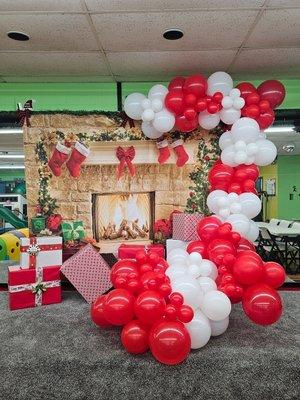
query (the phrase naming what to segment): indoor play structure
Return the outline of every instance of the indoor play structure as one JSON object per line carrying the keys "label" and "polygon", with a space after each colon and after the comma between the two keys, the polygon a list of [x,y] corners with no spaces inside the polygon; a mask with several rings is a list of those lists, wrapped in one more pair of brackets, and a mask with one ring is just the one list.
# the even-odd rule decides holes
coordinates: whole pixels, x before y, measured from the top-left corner
{"label": "indoor play structure", "polygon": [[0,261],[5,260],[10,260],[19,261],[20,253],[20,247],[19,243],[21,237],[29,237],[29,229],[27,228],[20,228],[22,229],[14,230],[10,231],[0,235]]}

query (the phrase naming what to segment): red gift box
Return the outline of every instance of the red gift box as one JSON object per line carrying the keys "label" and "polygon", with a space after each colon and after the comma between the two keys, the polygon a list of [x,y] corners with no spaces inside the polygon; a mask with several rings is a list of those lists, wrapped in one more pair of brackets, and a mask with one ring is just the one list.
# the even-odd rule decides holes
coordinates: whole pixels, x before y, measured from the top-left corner
{"label": "red gift box", "polygon": [[12,311],[13,310],[57,303],[61,303],[60,264],[59,266],[39,267],[35,269],[22,269],[18,266],[10,266],[8,274],[9,306]]}
{"label": "red gift box", "polygon": [[140,245],[132,245],[122,244],[119,246],[118,253],[118,259],[134,259],[137,252],[143,250],[147,252],[152,252],[157,253],[160,257],[165,258],[165,249],[163,245],[161,244]]}
{"label": "red gift box", "polygon": [[176,240],[180,240],[186,242],[197,240],[199,239],[196,230],[197,225],[199,221],[203,219],[203,215],[199,213],[192,214],[184,213],[173,214],[173,233],[172,238]]}

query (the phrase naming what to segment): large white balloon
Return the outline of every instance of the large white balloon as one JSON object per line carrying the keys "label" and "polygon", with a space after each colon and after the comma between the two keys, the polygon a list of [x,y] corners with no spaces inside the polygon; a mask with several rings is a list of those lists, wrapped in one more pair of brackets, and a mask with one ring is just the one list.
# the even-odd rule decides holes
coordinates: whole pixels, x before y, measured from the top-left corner
{"label": "large white balloon", "polygon": [[216,213],[218,214],[219,208],[219,199],[227,198],[227,194],[225,191],[221,190],[214,190],[208,194],[207,199],[207,205],[211,212]]}
{"label": "large white balloon", "polygon": [[165,272],[168,277],[169,277],[171,281],[184,276],[186,273],[187,272],[186,267],[177,265],[175,267],[175,265],[173,266],[169,266],[171,267],[167,268],[166,272]]}
{"label": "large white balloon", "polygon": [[254,221],[250,221],[250,227],[248,231],[244,237],[250,241],[255,242],[257,239],[259,235],[259,229],[255,222]]}
{"label": "large white balloon", "polygon": [[153,122],[153,127],[158,131],[163,133],[168,132],[174,127],[175,123],[175,116],[166,109],[164,109],[156,113]]}
{"label": "large white balloon", "polygon": [[222,109],[220,112],[220,119],[226,124],[231,125],[237,121],[241,116],[241,112],[240,109],[230,108],[228,109]]}
{"label": "large white balloon", "polygon": [[189,254],[188,260],[190,264],[193,264],[200,265],[202,261],[202,257],[200,253],[194,252],[193,252]]}
{"label": "large white balloon", "polygon": [[156,84],[149,90],[148,94],[148,98],[151,100],[158,99],[162,101],[164,100],[168,92],[168,90],[165,86],[160,84]]}
{"label": "large white balloon", "polygon": [[201,288],[204,293],[204,294],[208,292],[213,290],[217,290],[217,286],[214,280],[209,277],[205,276],[201,277],[201,275],[197,280]]}
{"label": "large white balloon", "polygon": [[144,110],[142,106],[142,103],[146,98],[147,97],[140,93],[132,93],[126,97],[124,103],[124,110],[127,115],[131,118],[136,120],[140,120],[142,118],[142,114]]}
{"label": "large white balloon", "polygon": [[227,330],[229,323],[229,318],[228,316],[222,320],[217,321],[209,320],[211,328],[211,336],[218,336],[222,334]]}
{"label": "large white balloon", "polygon": [[141,127],[142,130],[145,136],[151,139],[156,139],[162,136],[163,135],[162,133],[158,131],[154,128],[152,123],[146,122],[143,121]]}
{"label": "large white balloon", "polygon": [[231,303],[228,297],[221,291],[216,290],[214,291],[210,291],[205,294],[203,299],[201,308],[204,314],[210,319],[214,321],[218,321],[226,318],[230,314],[231,310]]}
{"label": "large white balloon", "polygon": [[208,81],[207,79],[208,86],[207,93],[208,95],[212,95],[217,92],[221,92],[224,96],[229,95],[229,94],[233,87],[233,81],[230,75],[225,72],[221,71],[218,71],[209,76]]}
{"label": "large white balloon", "polygon": [[191,349],[199,349],[207,344],[211,336],[211,328],[209,320],[201,311],[197,310],[194,315],[193,320],[189,323],[185,324],[186,329],[189,333],[191,340]]}
{"label": "large white balloon", "polygon": [[196,279],[188,275],[186,276],[177,278],[176,280],[172,281],[172,291],[181,293],[184,298],[184,303],[191,306],[194,310],[200,307],[203,299],[204,294],[199,285]]}
{"label": "large white balloon", "polygon": [[243,236],[247,236],[246,235],[250,228],[250,222],[248,218],[245,215],[241,214],[231,214],[226,220],[226,222],[228,222],[232,225],[233,231],[235,231],[239,233]]}
{"label": "large white balloon", "polygon": [[231,129],[232,137],[235,142],[239,140],[241,140],[245,142],[245,143],[249,143],[254,142],[258,140],[260,131],[258,123],[253,119],[248,117],[244,117],[239,119],[233,124],[233,125]]}
{"label": "large white balloon", "polygon": [[202,112],[200,112],[198,118],[199,125],[204,129],[209,130],[214,128],[219,124],[220,120],[220,118],[219,113],[211,114],[206,111]]}
{"label": "large white balloon", "polygon": [[239,202],[242,208],[241,213],[243,214],[250,219],[251,219],[257,216],[261,210],[261,202],[258,196],[253,193],[249,193],[247,192],[239,195]]}
{"label": "large white balloon", "polygon": [[227,147],[233,144],[231,132],[230,131],[226,131],[220,136],[219,141],[219,147],[223,150]]}
{"label": "large white balloon", "polygon": [[258,149],[258,151],[255,156],[255,164],[256,164],[260,166],[265,166],[271,164],[275,159],[277,155],[277,149],[275,145],[270,141],[265,139],[261,139],[256,142]]}
{"label": "large white balloon", "polygon": [[222,150],[221,156],[221,160],[223,163],[232,167],[235,167],[239,164],[235,162],[235,157],[236,151],[233,145],[229,145],[231,146],[227,146],[224,150]]}

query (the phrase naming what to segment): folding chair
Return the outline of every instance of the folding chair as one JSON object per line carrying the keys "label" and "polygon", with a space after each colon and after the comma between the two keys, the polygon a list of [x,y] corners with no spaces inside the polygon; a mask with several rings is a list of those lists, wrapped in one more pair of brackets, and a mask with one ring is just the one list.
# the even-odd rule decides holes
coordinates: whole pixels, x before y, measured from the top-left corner
{"label": "folding chair", "polygon": [[286,228],[290,227],[293,223],[293,221],[281,220],[280,219],[279,226],[285,228]]}

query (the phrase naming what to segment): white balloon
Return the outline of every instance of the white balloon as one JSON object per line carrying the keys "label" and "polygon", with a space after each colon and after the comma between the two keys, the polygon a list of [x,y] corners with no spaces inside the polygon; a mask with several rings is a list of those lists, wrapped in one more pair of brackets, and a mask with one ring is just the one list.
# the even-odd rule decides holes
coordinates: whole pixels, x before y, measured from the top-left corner
{"label": "white balloon", "polygon": [[255,164],[256,164],[260,166],[265,166],[271,164],[275,159],[277,155],[277,149],[275,145],[270,141],[265,139],[261,139],[256,142],[257,148],[258,146],[258,151],[255,156]]}
{"label": "white balloon", "polygon": [[208,194],[206,202],[207,202],[207,205],[211,212],[216,213],[218,213],[219,207],[219,199],[224,198],[226,198],[227,194],[225,191],[221,190],[214,190]]}
{"label": "white balloon", "polygon": [[174,257],[172,256],[182,255],[186,258],[188,258],[189,254],[185,249],[181,248],[175,248],[170,251],[168,255],[168,259],[167,259],[168,261],[172,259]]}
{"label": "white balloon", "polygon": [[156,130],[163,133],[170,131],[174,126],[175,122],[175,116],[166,109],[165,108],[160,111],[156,113],[154,118],[153,125]]}
{"label": "white balloon", "polygon": [[252,156],[256,154],[257,154],[258,150],[259,150],[257,144],[255,143],[249,143],[247,146],[247,154],[248,156]]}
{"label": "white balloon", "polygon": [[211,328],[211,336],[218,336],[222,334],[227,330],[229,323],[229,316],[228,316],[222,320],[217,321],[209,320]]}
{"label": "white balloon", "polygon": [[217,200],[217,204],[219,208],[224,208],[229,206],[229,201],[227,197],[228,197],[227,192],[224,197],[221,197]]}
{"label": "white balloon", "polygon": [[246,151],[242,150],[238,151],[237,151],[234,156],[234,162],[239,165],[240,164],[246,163],[244,162],[247,161],[247,155]]}
{"label": "white balloon", "polygon": [[200,266],[195,264],[191,264],[188,268],[187,271],[189,275],[195,278],[198,278],[200,276],[201,270]]}
{"label": "white balloon", "polygon": [[225,72],[221,71],[218,71],[209,76],[208,81],[207,79],[208,86],[207,93],[208,95],[212,95],[217,92],[221,92],[224,96],[230,95],[229,94],[233,87],[233,81],[230,75]]}
{"label": "white balloon", "polygon": [[148,97],[150,100],[157,99],[161,100],[162,101],[164,100],[168,92],[168,90],[165,86],[160,84],[156,84],[150,89],[148,93]]}
{"label": "white balloon", "polygon": [[247,148],[247,144],[242,140],[237,140],[239,141],[235,142],[234,146],[235,150],[239,151],[240,150],[246,150]]}
{"label": "white balloon", "polygon": [[239,110],[243,108],[245,104],[245,100],[241,97],[237,97],[239,98],[234,99],[233,106],[235,109]]}
{"label": "white balloon", "polygon": [[232,97],[234,99],[240,98],[241,93],[239,89],[235,88],[233,88],[230,92],[229,94],[231,98]]}
{"label": "white balloon", "polygon": [[239,200],[241,207],[241,214],[243,214],[250,219],[251,219],[257,216],[261,210],[261,202],[258,196],[253,193],[249,193],[247,192],[239,195]]}
{"label": "white balloon", "polygon": [[174,256],[170,259],[167,260],[170,266],[183,266],[187,267],[188,265],[188,259],[182,255],[178,255]]}
{"label": "white balloon", "polygon": [[220,120],[220,118],[219,113],[211,114],[206,111],[202,112],[200,112],[198,118],[199,125],[204,129],[209,130],[214,128],[219,124]]}
{"label": "white balloon", "polygon": [[235,202],[238,202],[239,200],[239,196],[238,194],[234,192],[230,192],[229,194],[228,192],[228,199],[231,204]]}
{"label": "white balloon", "polygon": [[233,145],[226,147],[221,153],[221,159],[222,163],[228,165],[232,167],[235,167],[239,164],[234,161],[235,153],[236,152]]}
{"label": "white balloon", "polygon": [[233,124],[233,125],[231,129],[232,136],[234,141],[242,140],[247,143],[255,142],[259,137],[259,132],[260,132],[258,123],[253,119],[251,118],[243,117],[239,119]]}
{"label": "white balloon", "polygon": [[232,107],[233,105],[233,100],[230,96],[227,96],[223,97],[223,98],[221,103],[223,108],[228,109]]}
{"label": "white balloon", "polygon": [[191,340],[191,349],[199,349],[207,344],[211,336],[211,328],[209,320],[201,311],[197,310],[194,315],[193,320],[189,323],[185,324],[186,329],[189,333]]}
{"label": "white balloon", "polygon": [[245,237],[250,241],[255,242],[257,239],[259,235],[259,229],[257,225],[256,225],[254,221],[250,221],[250,228],[246,234]]}
{"label": "white balloon", "polygon": [[230,213],[230,208],[221,208],[220,210],[219,208],[219,213],[217,214],[223,218],[225,218],[229,217],[229,216],[231,212]]}
{"label": "white balloon", "polygon": [[184,303],[191,306],[194,310],[200,307],[202,303],[204,294],[199,285],[196,279],[188,275],[186,276],[181,276],[177,279],[172,282],[172,291],[181,293],[184,299]]}
{"label": "white balloon", "polygon": [[219,141],[219,146],[221,149],[222,150],[229,146],[233,144],[232,139],[231,133],[230,131],[226,131],[220,136]]}
{"label": "white balloon", "polygon": [[185,267],[175,266],[170,266],[170,267],[166,269],[166,276],[168,276],[169,277],[171,281],[175,280],[178,278],[180,278],[186,275],[186,269]]}
{"label": "white balloon", "polygon": [[230,213],[233,214],[238,214],[242,212],[242,207],[240,203],[235,202],[230,205]]}
{"label": "white balloon", "polygon": [[220,119],[226,124],[231,125],[240,119],[241,115],[241,113],[240,109],[236,109],[232,107],[227,109],[223,108],[220,112]]}
{"label": "white balloon", "polygon": [[158,112],[162,110],[163,108],[163,103],[160,99],[156,98],[151,101],[150,106],[153,111]]}
{"label": "white balloon", "polygon": [[145,122],[149,122],[153,120],[155,116],[155,114],[153,110],[149,108],[150,109],[145,109],[142,114],[142,120]]}
{"label": "white balloon", "polygon": [[230,314],[231,310],[231,303],[228,297],[221,291],[216,290],[214,291],[210,291],[205,294],[203,299],[201,308],[204,314],[210,319],[214,321],[219,321],[225,319]]}
{"label": "white balloon", "polygon": [[146,96],[140,93],[132,93],[126,97],[124,103],[124,110],[127,115],[131,118],[136,120],[140,120],[142,116],[143,110],[142,103],[146,98]]}
{"label": "white balloon", "polygon": [[250,222],[248,218],[244,215],[242,214],[231,214],[226,220],[226,222],[228,222],[232,225],[233,231],[235,231],[239,233],[244,237],[249,230],[250,228]]}
{"label": "white balloon", "polygon": [[141,127],[142,130],[145,136],[151,139],[156,139],[162,136],[162,133],[158,131],[153,127],[152,123],[146,122],[143,121]]}
{"label": "white balloon", "polygon": [[151,101],[147,98],[145,98],[142,102],[141,104],[143,109],[145,109],[143,110],[147,109],[151,108]]}
{"label": "white balloon", "polygon": [[203,259],[201,264],[200,265],[200,275],[205,277],[209,277],[213,271],[213,269],[214,263],[211,261],[207,259]]}
{"label": "white balloon", "polygon": [[193,252],[189,254],[189,260],[190,264],[194,264],[199,265],[202,261],[202,257],[200,253],[196,252]]}
{"label": "white balloon", "polygon": [[217,290],[217,286],[214,280],[209,277],[198,277],[197,280],[201,288],[204,293],[204,294],[212,290]]}
{"label": "white balloon", "polygon": [[218,270],[215,264],[212,261],[212,271],[210,275],[209,274],[209,278],[210,278],[215,281],[218,276]]}

